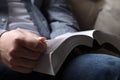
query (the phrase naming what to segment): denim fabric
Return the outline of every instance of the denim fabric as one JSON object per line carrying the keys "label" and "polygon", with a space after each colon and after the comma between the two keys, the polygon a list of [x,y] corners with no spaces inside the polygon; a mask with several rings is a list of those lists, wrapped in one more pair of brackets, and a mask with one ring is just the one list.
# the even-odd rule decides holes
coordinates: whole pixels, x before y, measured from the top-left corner
{"label": "denim fabric", "polygon": [[53,80],[54,77],[52,76],[47,75],[38,73],[37,72],[33,72],[28,74],[25,74],[13,71],[6,67],[2,64],[0,64],[0,80]]}
{"label": "denim fabric", "polygon": [[69,63],[69,65],[67,65],[67,66],[64,72],[63,73],[63,77],[62,75],[63,80],[120,80],[120,58],[113,56],[102,54],[84,54],[86,55],[79,56]]}
{"label": "denim fabric", "polygon": [[[64,68],[62,74],[59,75],[60,78],[55,79],[55,77],[47,75],[34,72],[28,74],[24,74],[16,72],[13,71],[9,69],[3,65],[1,63],[0,68],[0,80],[60,80],[58,79],[63,80],[120,80],[120,58],[113,56],[102,54],[84,54],[86,55],[81,55],[71,60]],[[63,67],[65,65],[64,63]]]}

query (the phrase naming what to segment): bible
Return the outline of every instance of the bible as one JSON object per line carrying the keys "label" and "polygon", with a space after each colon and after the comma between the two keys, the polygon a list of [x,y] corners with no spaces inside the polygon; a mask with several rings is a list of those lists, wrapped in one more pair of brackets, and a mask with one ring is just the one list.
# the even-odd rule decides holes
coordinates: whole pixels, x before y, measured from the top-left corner
{"label": "bible", "polygon": [[[82,45],[86,46],[91,47],[92,50],[92,47],[96,47],[96,45],[93,45],[93,44],[95,40],[98,44],[106,49],[107,49],[115,53],[118,53],[119,56],[120,46],[120,39],[119,37],[112,34],[110,34],[97,30],[87,30],[89,31],[84,31],[71,33],[67,33],[59,36],[55,38],[50,40],[46,40],[47,45],[48,45],[46,53],[45,53],[41,56],[37,66],[35,67],[34,71],[35,71],[51,75],[55,75],[59,70],[65,60],[71,51],[76,47]],[[101,51],[104,52],[104,51],[105,50]],[[96,49],[95,51],[97,51]],[[94,50],[93,51],[94,53]]]}

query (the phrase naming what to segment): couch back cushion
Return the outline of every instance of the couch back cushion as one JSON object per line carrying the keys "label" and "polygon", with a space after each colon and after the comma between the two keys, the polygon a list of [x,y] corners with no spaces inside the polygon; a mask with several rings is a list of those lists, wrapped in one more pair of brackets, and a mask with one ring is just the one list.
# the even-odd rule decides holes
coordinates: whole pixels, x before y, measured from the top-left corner
{"label": "couch back cushion", "polygon": [[93,29],[98,15],[102,8],[104,3],[104,0],[67,0],[67,1],[70,5],[71,11],[72,9],[73,14],[77,20],[81,30],[84,30]]}
{"label": "couch back cushion", "polygon": [[100,12],[95,25],[95,28],[101,30],[105,32],[111,33],[115,35],[120,36],[120,0],[106,0],[105,6],[104,6],[102,11]]}
{"label": "couch back cushion", "polygon": [[78,22],[79,25],[82,31],[83,30],[94,29],[94,28],[100,30],[105,31],[103,32],[111,33],[115,35],[120,36],[120,0],[67,0],[67,1],[70,5],[70,7],[75,17]]}

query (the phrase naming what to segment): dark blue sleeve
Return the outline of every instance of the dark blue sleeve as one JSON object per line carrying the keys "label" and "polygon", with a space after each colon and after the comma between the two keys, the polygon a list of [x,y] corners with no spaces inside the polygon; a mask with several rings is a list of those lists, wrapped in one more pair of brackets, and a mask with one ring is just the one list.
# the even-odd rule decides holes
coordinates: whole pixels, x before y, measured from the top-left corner
{"label": "dark blue sleeve", "polygon": [[74,18],[72,13],[69,9],[67,4],[66,4],[65,0],[49,0],[48,4],[45,6],[47,6],[46,10],[47,8],[48,20],[48,21],[50,25],[51,31],[51,36],[50,34],[51,38],[53,38],[59,35],[69,32],[75,32],[80,30],[76,20]]}

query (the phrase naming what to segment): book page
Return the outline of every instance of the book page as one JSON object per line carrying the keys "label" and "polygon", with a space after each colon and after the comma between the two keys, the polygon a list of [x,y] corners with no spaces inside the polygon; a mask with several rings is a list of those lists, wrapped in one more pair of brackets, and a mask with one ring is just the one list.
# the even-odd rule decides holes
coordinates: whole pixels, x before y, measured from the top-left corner
{"label": "book page", "polygon": [[112,34],[99,31],[96,31],[94,35],[94,37],[98,42],[101,46],[102,45],[106,43],[108,43],[112,45],[120,51],[120,37]]}
{"label": "book page", "polygon": [[92,36],[94,32],[94,30],[89,30],[91,31],[85,31],[73,33],[67,33],[56,38],[56,39],[64,37],[67,38],[61,43],[63,44],[59,44],[61,45],[57,47],[52,54],[52,58],[53,56],[52,61],[52,62],[55,74],[57,72],[64,61],[68,55],[73,49],[74,48],[79,45],[85,45],[91,47],[92,47],[93,38],[92,40],[92,37],[94,36]]}
{"label": "book page", "polygon": [[120,54],[116,54],[116,53],[110,50],[103,48],[102,48],[95,50],[91,51],[91,53],[98,53],[111,55],[115,56],[120,57]]}

